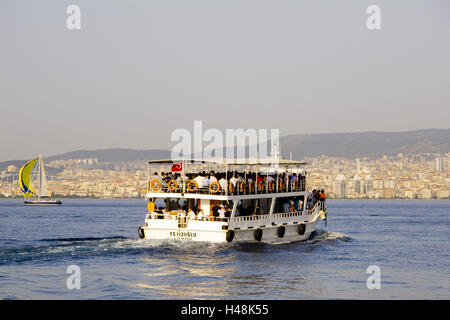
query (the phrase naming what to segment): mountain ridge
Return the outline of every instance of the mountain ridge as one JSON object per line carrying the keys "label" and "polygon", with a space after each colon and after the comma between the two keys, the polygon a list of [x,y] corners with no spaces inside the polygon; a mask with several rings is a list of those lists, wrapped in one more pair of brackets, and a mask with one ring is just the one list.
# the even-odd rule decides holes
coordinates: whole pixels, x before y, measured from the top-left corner
{"label": "mountain ridge", "polygon": [[[281,153],[287,158],[292,154],[294,159],[302,159],[306,156],[311,157],[324,155],[329,156],[349,158],[366,157],[376,157],[396,155],[400,153],[406,154],[411,153],[445,153],[450,152],[450,129],[424,129],[409,131],[393,132],[375,131],[313,134],[293,134],[280,137]],[[99,162],[104,163],[112,162],[145,161],[152,159],[168,159],[171,155],[170,150],[158,149],[148,149],[142,150],[127,148],[109,148],[105,149],[88,150],[82,149],[43,158],[46,163],[56,160],[97,158]],[[0,162],[0,170],[6,170],[7,166],[12,165],[19,166],[28,160],[12,160]]]}

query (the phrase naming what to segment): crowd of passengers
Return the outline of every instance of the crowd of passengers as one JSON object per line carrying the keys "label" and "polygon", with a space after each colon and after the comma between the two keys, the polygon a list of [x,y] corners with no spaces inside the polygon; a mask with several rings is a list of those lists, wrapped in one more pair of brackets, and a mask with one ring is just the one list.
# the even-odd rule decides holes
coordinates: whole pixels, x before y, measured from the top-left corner
{"label": "crowd of passengers", "polygon": [[209,220],[224,220],[231,216],[231,207],[225,202],[222,204],[216,204],[211,208],[212,212],[212,216],[205,215],[203,209],[192,208],[188,208],[181,198],[179,201],[179,208],[176,210],[171,210],[167,208],[164,202],[157,203],[150,200],[147,206],[148,213],[151,219],[174,219],[187,217],[192,220],[206,221]]}
{"label": "crowd of passengers", "polygon": [[[163,172],[159,175],[156,171],[151,179],[152,183],[156,180],[161,181],[161,187],[165,189],[169,186],[169,182],[172,180],[176,181],[177,189],[183,188],[183,182],[188,187],[188,191],[193,192],[198,190],[209,191],[211,184],[217,182],[221,192],[227,192],[236,194],[241,193],[251,193],[258,192],[263,193],[281,191],[289,191],[293,190],[300,191],[305,191],[305,186],[306,176],[301,174],[294,173],[290,174],[283,173],[276,175],[257,174],[254,172],[248,172],[246,173],[233,171],[225,172],[217,172],[212,171],[208,173],[204,171],[201,173],[186,173],[187,180],[183,181],[182,177],[179,173],[167,172]],[[189,183],[194,180],[196,183]]]}
{"label": "crowd of passengers", "polygon": [[326,195],[324,190],[319,190],[313,189],[311,193],[310,192],[307,198],[307,208],[308,210],[312,210],[316,205],[318,202],[322,209],[326,209],[325,208]]}

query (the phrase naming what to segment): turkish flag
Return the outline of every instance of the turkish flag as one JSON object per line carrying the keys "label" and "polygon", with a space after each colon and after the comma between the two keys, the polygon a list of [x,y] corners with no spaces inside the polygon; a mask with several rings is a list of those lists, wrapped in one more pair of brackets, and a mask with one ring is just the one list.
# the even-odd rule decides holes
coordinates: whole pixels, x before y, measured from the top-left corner
{"label": "turkish flag", "polygon": [[177,163],[173,164],[171,171],[174,172],[178,172],[182,171],[182,162]]}

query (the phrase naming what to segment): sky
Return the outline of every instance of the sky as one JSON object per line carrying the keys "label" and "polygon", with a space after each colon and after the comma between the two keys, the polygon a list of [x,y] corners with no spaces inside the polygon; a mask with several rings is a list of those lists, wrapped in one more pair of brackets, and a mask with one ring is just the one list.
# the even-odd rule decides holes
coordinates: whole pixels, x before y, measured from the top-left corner
{"label": "sky", "polygon": [[[38,154],[48,156],[80,149],[101,149],[119,147],[142,149],[162,148],[170,150],[174,144],[170,139],[171,133],[178,128],[193,130],[194,120],[202,120],[204,128],[279,129],[281,137],[288,134],[372,131],[403,131],[430,128],[450,128],[450,0],[397,1],[365,0],[332,1],[268,0],[39,0],[0,0],[0,161],[30,158]],[[375,4],[381,8],[381,30],[369,30],[366,25],[368,6]],[[81,8],[81,30],[69,30],[66,25],[68,6],[74,4]]]}

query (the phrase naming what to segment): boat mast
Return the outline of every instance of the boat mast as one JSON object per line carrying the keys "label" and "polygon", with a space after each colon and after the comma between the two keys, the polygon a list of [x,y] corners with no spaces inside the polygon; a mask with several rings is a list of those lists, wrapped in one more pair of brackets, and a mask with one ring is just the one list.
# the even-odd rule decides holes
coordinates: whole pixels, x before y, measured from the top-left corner
{"label": "boat mast", "polygon": [[40,201],[41,185],[41,171],[42,155],[40,155],[39,160],[38,182],[39,189],[38,194],[38,201]]}

